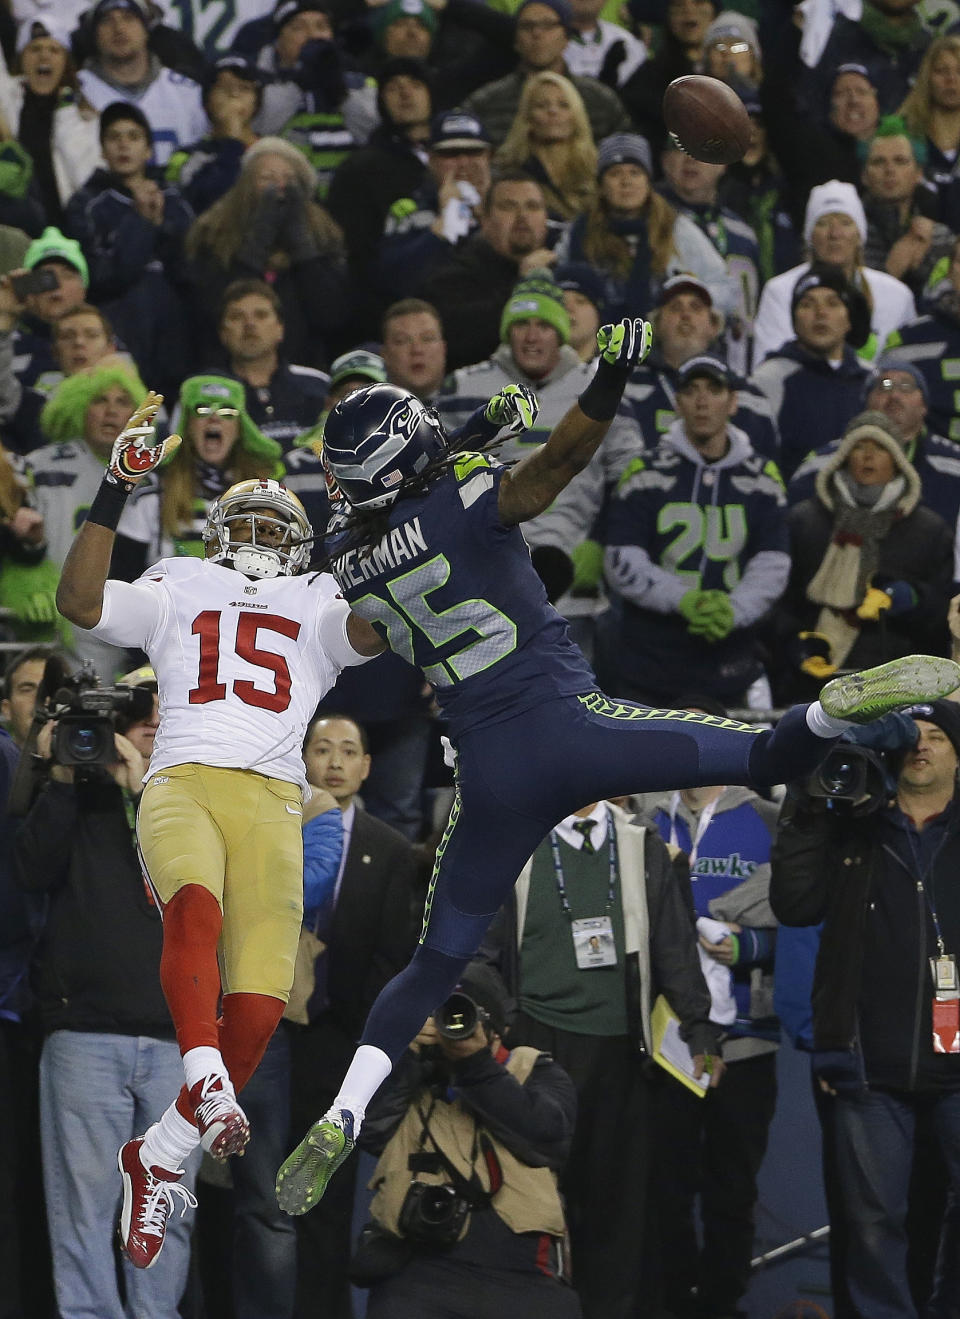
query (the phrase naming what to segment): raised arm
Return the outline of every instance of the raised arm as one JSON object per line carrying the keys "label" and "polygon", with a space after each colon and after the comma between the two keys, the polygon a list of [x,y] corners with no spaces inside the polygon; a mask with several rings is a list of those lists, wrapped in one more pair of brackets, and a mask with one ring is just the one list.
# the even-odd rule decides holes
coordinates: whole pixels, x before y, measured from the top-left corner
{"label": "raised arm", "polygon": [[513,525],[532,519],[545,511],[557,496],[593,457],[616,414],[626,383],[634,366],[646,358],[652,345],[652,327],[647,321],[635,318],[604,326],[597,333],[601,353],[595,375],[579,399],[553,430],[545,443],[503,476],[498,493],[498,512],[505,525]]}
{"label": "raised arm", "polygon": [[127,499],[135,485],[180,444],[179,436],[170,436],[159,445],[149,444],[154,435],[154,418],[164,399],[151,391],[115,441],[109,465],[86,518],[68,552],[61,574],[56,597],[57,608],[64,617],[81,628],[92,628],[99,622],[102,614],[104,587],[108,577],[116,530]]}

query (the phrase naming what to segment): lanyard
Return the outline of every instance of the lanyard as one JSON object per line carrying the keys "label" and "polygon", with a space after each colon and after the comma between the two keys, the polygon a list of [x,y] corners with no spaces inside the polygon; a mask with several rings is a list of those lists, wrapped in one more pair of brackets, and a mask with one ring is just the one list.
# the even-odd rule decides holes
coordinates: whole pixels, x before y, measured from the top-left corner
{"label": "lanyard", "polygon": [[[689,855],[689,863],[691,872],[695,871],[699,845],[711,822],[719,801],[719,797],[709,802],[701,811],[697,820],[696,827],[691,839],[691,849]],[[681,801],[680,791],[675,791],[671,799],[670,808],[670,837],[669,841],[671,846],[680,848],[676,820]]]}
{"label": "lanyard", "polygon": [[[572,919],[572,910],[568,900],[557,833],[554,829],[550,834],[550,838],[557,891],[560,899],[561,910],[567,917]],[[606,915],[611,909],[615,900],[616,880],[616,841],[612,818],[608,812],[607,819],[607,835],[609,866],[608,894],[604,911]]]}
{"label": "lanyard", "polygon": [[925,872],[922,865],[920,854],[914,838],[914,830],[908,826],[906,834],[912,858],[916,867],[916,878],[924,897],[933,923],[939,956],[943,957],[947,955],[940,922],[931,891],[927,888],[927,881],[932,880],[933,870],[945,837],[935,851]]}

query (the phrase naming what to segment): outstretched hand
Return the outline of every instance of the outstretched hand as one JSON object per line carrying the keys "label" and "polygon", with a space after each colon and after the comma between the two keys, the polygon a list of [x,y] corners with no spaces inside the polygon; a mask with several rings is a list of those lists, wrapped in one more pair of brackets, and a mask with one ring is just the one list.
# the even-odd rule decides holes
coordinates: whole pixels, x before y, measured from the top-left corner
{"label": "outstretched hand", "polygon": [[181,436],[171,435],[158,444],[150,442],[155,439],[155,416],[163,401],[162,395],[149,391],[143,403],[138,407],[114,442],[109,465],[109,473],[116,481],[129,489],[174,453],[181,443]]}
{"label": "outstretched hand", "polygon": [[505,430],[508,435],[515,436],[532,429],[538,417],[540,405],[536,394],[528,387],[518,384],[508,384],[491,399],[487,405],[484,413],[486,420]]}
{"label": "outstretched hand", "polygon": [[607,324],[600,327],[597,334],[597,341],[602,360],[609,365],[627,371],[645,360],[651,350],[653,341],[653,329],[651,323],[640,318],[626,318],[615,324]]}

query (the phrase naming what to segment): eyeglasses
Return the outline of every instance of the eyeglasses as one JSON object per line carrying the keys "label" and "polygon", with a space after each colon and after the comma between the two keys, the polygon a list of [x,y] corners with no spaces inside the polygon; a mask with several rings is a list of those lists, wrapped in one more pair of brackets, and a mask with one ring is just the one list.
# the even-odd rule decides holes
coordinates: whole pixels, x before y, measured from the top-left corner
{"label": "eyeglasses", "polygon": [[238,418],[240,415],[239,409],[226,406],[213,406],[199,405],[194,410],[196,415],[201,417],[216,416],[223,418],[234,419]]}
{"label": "eyeglasses", "polygon": [[888,376],[875,380],[870,389],[881,389],[888,393],[893,392],[906,394],[919,391],[918,383],[911,379],[894,380]]}
{"label": "eyeglasses", "polygon": [[721,53],[738,54],[745,54],[751,52],[751,47],[747,42],[741,41],[728,42],[723,40],[713,42],[710,49]]}
{"label": "eyeglasses", "polygon": [[563,26],[562,22],[558,19],[550,20],[542,19],[544,20],[521,20],[516,23],[516,32],[530,33],[533,32],[548,32]]}

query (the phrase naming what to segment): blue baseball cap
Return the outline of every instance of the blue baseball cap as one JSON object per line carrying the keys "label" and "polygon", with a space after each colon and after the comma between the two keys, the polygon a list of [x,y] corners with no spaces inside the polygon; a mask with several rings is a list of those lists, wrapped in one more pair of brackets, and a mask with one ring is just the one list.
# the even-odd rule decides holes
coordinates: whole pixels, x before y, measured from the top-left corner
{"label": "blue baseball cap", "polygon": [[916,384],[922,395],[925,402],[929,403],[929,391],[927,383],[923,375],[919,369],[912,361],[899,359],[893,356],[885,355],[877,361],[870,375],[865,382],[863,396],[864,400],[879,382],[892,371],[896,370],[910,375]]}

